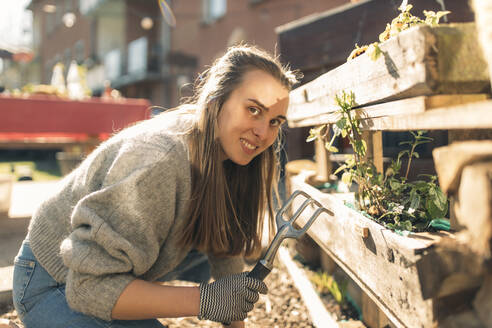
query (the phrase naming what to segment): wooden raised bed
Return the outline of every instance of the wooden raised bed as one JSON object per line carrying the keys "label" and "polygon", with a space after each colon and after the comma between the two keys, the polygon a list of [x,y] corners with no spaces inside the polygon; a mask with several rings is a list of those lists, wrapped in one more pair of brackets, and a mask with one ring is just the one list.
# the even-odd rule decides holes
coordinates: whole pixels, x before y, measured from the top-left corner
{"label": "wooden raised bed", "polygon": [[[446,264],[435,259],[440,257],[434,251],[441,241],[452,239],[453,235],[447,232],[433,233],[416,233],[406,237],[393,232],[345,205],[342,199],[347,197],[345,195],[325,194],[305,182],[307,175],[301,173],[290,180],[293,190],[304,190],[336,214],[333,218],[323,213],[307,232],[331,258],[354,280],[396,327],[434,327],[440,316],[448,313],[453,310],[445,299],[456,297],[464,299],[470,289],[475,291],[482,280],[476,269],[462,270],[463,259],[458,254],[453,258],[448,256]],[[307,222],[314,209],[307,209],[297,221],[301,226]],[[297,199],[294,208],[299,206],[303,199]]]}
{"label": "wooden raised bed", "polygon": [[[374,62],[364,54],[320,76],[316,79],[292,91],[287,116],[289,127],[306,127],[324,124],[332,124],[339,119],[334,99],[343,91],[354,92],[358,106],[356,113],[361,118],[368,149],[368,156],[373,158],[377,168],[381,172],[383,151],[381,131],[438,130],[492,129],[492,101],[490,97],[490,79],[485,61],[480,52],[473,22],[433,28],[422,26],[408,30],[380,45],[384,55]],[[474,255],[467,245],[460,244],[455,233],[422,233],[403,236],[389,230],[347,206],[335,194],[324,194],[305,182],[307,176],[302,174],[289,179],[291,190],[302,189],[335,213],[334,217],[320,216],[308,233],[319,245],[361,288],[396,327],[436,327],[451,321],[466,307],[470,308],[479,287],[481,298],[490,303],[484,281],[492,279],[485,271],[483,259]],[[317,176],[329,176],[330,164],[325,162],[324,168],[318,168]],[[324,147],[316,147],[316,159],[327,159]],[[310,214],[308,210],[300,219],[299,225],[305,223]],[[469,318],[476,319],[473,313]]]}

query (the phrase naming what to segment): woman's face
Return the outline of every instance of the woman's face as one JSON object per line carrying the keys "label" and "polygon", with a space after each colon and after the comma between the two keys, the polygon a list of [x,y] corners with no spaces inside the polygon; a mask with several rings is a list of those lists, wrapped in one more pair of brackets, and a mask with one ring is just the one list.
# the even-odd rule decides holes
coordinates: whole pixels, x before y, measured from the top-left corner
{"label": "woman's face", "polygon": [[239,165],[246,165],[255,157],[272,145],[278,134],[280,126],[286,119],[289,92],[282,84],[269,74],[260,70],[251,70],[244,75],[242,83],[233,91],[223,105],[218,117],[218,129],[219,141],[226,158]]}

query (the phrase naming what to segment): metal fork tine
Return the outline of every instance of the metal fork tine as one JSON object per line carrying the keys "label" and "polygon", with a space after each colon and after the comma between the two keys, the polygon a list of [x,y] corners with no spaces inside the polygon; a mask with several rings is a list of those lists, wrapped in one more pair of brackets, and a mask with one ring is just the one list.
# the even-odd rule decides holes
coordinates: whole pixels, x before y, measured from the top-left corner
{"label": "metal fork tine", "polygon": [[[306,197],[306,200],[298,207],[296,211],[288,221],[282,219],[282,215],[279,217],[277,217],[277,225],[280,229],[281,226],[288,225],[288,231],[285,236],[287,238],[296,238],[306,232],[310,227],[318,216],[323,212],[325,212],[332,216],[335,214],[325,208],[317,201],[304,192],[299,190],[294,192],[288,200],[286,204],[292,202],[294,198],[300,195]],[[300,215],[310,204],[312,204],[318,207],[303,228],[299,229],[294,228],[293,224],[297,219]]]}
{"label": "metal fork tine", "polygon": [[297,231],[299,235],[301,235],[305,233],[311,226],[314,222],[317,217],[323,212],[324,212],[332,216],[334,215],[333,212],[330,211],[323,207],[320,207],[316,209],[316,210],[302,229],[298,230]]}
{"label": "metal fork tine", "polygon": [[299,216],[311,202],[311,199],[306,199],[296,211],[290,219],[289,219],[288,223],[292,224]]}
{"label": "metal fork tine", "polygon": [[288,224],[288,221],[283,219],[283,215],[291,205],[291,204],[297,196],[302,194],[304,192],[302,192],[298,190],[292,193],[292,194],[287,200],[282,207],[277,213],[276,218],[277,229],[279,229],[286,224]]}

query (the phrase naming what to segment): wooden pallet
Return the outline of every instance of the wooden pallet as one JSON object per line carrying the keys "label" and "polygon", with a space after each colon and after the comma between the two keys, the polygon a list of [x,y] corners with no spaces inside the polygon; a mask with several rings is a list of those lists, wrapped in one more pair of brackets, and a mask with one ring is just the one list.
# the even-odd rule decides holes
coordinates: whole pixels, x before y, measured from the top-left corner
{"label": "wooden pallet", "polygon": [[343,91],[352,91],[356,96],[355,102],[361,106],[408,98],[441,94],[459,94],[484,93],[489,91],[490,83],[486,62],[480,52],[474,23],[467,23],[436,27],[418,26],[401,33],[379,45],[383,53],[376,61],[371,60],[368,54],[364,54],[322,75],[316,79],[294,90],[291,94],[290,105],[287,115],[290,126],[303,126],[296,122],[310,118],[313,119],[336,111],[335,95],[339,95]]}
{"label": "wooden pallet", "polygon": [[[380,45],[383,55],[374,62],[365,54],[345,63],[292,91],[287,116],[289,127],[306,127],[335,123],[339,118],[335,97],[343,92],[354,92],[357,105],[354,111],[362,121],[363,137],[367,144],[367,156],[381,173],[383,169],[382,131],[435,130],[448,130],[450,143],[464,131],[483,131],[485,135],[492,135],[492,104],[487,64],[481,53],[474,23],[442,25],[438,27],[418,26],[403,32]],[[344,270],[395,327],[455,327],[457,322],[492,323],[483,304],[491,304],[492,277],[485,269],[485,257],[478,255],[477,249],[483,249],[489,235],[474,244],[463,242],[456,233],[398,235],[347,206],[335,194],[324,194],[307,183],[303,174],[290,178],[291,190],[302,189],[335,213],[334,217],[320,216],[308,233],[340,268]],[[317,141],[316,153],[317,165],[316,179],[328,178],[331,173],[330,155],[323,146],[323,142]],[[471,211],[472,206],[484,206],[487,198],[467,197],[467,211]],[[482,226],[492,226],[487,211],[483,211]],[[471,191],[477,184],[476,179],[467,179],[466,189]],[[384,327],[378,320],[373,320],[369,325],[376,327]],[[300,220],[301,225],[310,215],[306,212]],[[472,231],[477,236],[483,232],[478,228]],[[475,167],[482,173],[490,168]],[[463,306],[472,310],[463,312]]]}

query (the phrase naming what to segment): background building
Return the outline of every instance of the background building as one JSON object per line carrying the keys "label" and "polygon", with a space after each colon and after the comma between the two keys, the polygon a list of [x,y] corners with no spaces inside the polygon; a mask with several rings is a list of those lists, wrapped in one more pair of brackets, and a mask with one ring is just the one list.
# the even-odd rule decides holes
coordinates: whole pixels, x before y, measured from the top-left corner
{"label": "background building", "polygon": [[[243,42],[251,43],[278,54],[276,27],[297,19],[348,3],[348,0],[171,0],[165,0],[175,18],[175,26],[163,17],[158,0],[32,0],[27,8],[32,12],[33,40],[32,45],[34,57],[28,67],[32,83],[49,83],[54,65],[60,61],[67,67],[73,59],[87,68],[87,84],[95,96],[100,95],[104,89],[105,81],[110,81],[112,87],[118,89],[125,97],[149,99],[153,105],[169,108],[176,106],[182,98],[191,95],[191,84],[201,72],[231,45]],[[295,146],[290,150],[293,159],[312,153],[312,144],[303,144],[301,149],[307,149],[299,153],[299,147]],[[303,135],[304,131],[291,131]],[[298,135],[290,136],[294,139],[299,139]]]}
{"label": "background building", "polygon": [[176,18],[176,26],[172,27],[164,20],[157,0],[32,0],[27,8],[33,12],[33,46],[34,57],[30,70],[38,71],[38,81],[30,81],[36,83],[49,83],[53,66],[58,62],[63,62],[67,68],[72,59],[88,68],[87,78],[89,86],[95,95],[101,94],[106,79],[126,97],[148,98],[154,105],[169,107],[177,105],[181,96],[187,95],[186,85],[193,81],[199,73],[230,45],[243,41],[256,44],[270,51],[275,51],[277,40],[275,27],[307,15],[326,10],[347,2],[347,0],[313,0],[309,1],[291,0],[170,0],[166,1]]}

